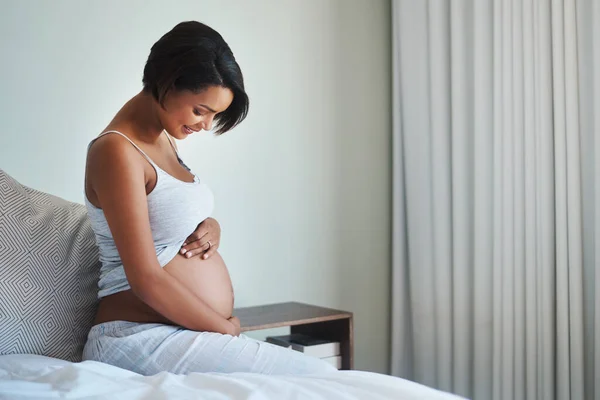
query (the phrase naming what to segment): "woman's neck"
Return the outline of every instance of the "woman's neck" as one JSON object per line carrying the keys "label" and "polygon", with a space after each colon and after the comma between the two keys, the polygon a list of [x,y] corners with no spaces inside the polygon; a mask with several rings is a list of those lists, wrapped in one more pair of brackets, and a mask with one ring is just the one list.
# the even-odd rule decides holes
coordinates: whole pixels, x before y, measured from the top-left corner
{"label": "woman's neck", "polygon": [[158,115],[157,107],[160,107],[151,94],[141,91],[128,102],[128,108],[126,115],[128,122],[132,124],[139,139],[144,142],[151,143],[156,143],[164,129]]}

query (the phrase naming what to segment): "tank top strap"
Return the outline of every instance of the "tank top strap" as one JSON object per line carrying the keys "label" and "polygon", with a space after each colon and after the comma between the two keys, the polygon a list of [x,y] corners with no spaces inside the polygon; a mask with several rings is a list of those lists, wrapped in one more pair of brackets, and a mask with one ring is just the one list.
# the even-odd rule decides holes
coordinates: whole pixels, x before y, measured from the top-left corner
{"label": "tank top strap", "polygon": [[174,151],[179,163],[188,171],[194,175],[194,180],[196,181],[199,179],[191,170],[187,165],[181,158],[179,153],[175,145],[174,144],[173,140],[170,136],[166,130],[162,131],[164,132],[168,139]]}
{"label": "tank top strap", "polygon": [[152,166],[156,167],[156,165],[148,155],[135,143],[128,137],[124,134],[118,131],[114,130],[111,130],[103,132],[94,139],[90,145],[96,140],[101,137],[107,134],[114,133],[119,135],[123,137],[131,143],[141,154]]}
{"label": "tank top strap", "polygon": [[179,155],[178,151],[174,144],[172,139],[169,134],[168,134],[166,130],[163,130],[163,131],[175,153],[178,158],[180,158]]}

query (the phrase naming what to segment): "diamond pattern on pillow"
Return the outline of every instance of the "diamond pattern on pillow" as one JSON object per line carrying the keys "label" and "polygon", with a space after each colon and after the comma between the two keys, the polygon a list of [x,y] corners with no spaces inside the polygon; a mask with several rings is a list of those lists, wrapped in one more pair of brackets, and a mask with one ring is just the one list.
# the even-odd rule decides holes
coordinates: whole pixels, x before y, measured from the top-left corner
{"label": "diamond pattern on pillow", "polygon": [[72,361],[80,361],[83,348],[93,321],[97,305],[97,285],[100,268],[96,243],[84,205],[73,203],[22,185],[0,169],[0,355],[13,354],[37,354]]}

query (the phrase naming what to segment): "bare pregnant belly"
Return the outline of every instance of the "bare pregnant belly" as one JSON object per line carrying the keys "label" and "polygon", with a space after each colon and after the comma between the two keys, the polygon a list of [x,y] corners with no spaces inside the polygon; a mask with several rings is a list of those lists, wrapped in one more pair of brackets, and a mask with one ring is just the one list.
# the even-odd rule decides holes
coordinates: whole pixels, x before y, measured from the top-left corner
{"label": "bare pregnant belly", "polygon": [[[216,253],[207,260],[203,260],[198,256],[188,259],[178,254],[163,269],[179,281],[210,307],[225,318],[231,318],[233,310],[234,298],[231,280],[226,266],[220,254]],[[100,302],[94,324],[117,320],[136,322],[152,322],[174,324],[166,318],[144,303],[129,289],[103,298]]]}
{"label": "bare pregnant belly", "polygon": [[188,259],[179,254],[163,268],[163,269],[179,281],[214,310],[226,318],[232,317],[234,298],[232,283],[227,268],[218,251],[207,260],[203,260],[198,256]]}

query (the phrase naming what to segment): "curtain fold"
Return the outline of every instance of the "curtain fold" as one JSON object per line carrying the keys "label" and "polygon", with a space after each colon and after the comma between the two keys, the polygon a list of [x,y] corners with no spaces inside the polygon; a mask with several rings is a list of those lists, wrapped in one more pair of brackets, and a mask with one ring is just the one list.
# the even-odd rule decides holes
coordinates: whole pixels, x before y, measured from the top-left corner
{"label": "curtain fold", "polygon": [[[589,131],[594,132],[592,143],[595,143],[595,164],[594,174],[595,180],[595,240],[594,247],[595,251],[592,259],[596,266],[600,264],[600,24],[596,23],[592,24],[593,40],[591,52],[593,59],[592,63],[594,74],[591,80],[593,93],[593,113],[594,117],[593,126]],[[593,354],[595,373],[591,373],[587,381],[590,382],[590,393],[595,393],[596,399],[600,399],[600,386],[593,384],[600,381],[600,290],[595,290],[595,316],[594,325],[595,327],[594,346],[586,342],[587,348],[586,354]],[[600,21],[600,2],[596,1],[590,14],[593,16],[593,21]],[[594,267],[589,268],[595,272],[595,288],[600,289],[600,272]]]}
{"label": "curtain fold", "polygon": [[600,378],[600,304],[600,274],[594,274],[600,255],[600,143],[600,27],[600,2],[592,0],[393,0],[394,128],[393,142],[394,174],[393,227],[392,374],[476,399],[581,399],[600,398],[593,379]]}

